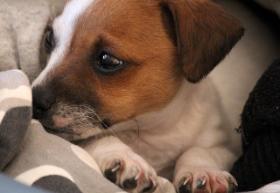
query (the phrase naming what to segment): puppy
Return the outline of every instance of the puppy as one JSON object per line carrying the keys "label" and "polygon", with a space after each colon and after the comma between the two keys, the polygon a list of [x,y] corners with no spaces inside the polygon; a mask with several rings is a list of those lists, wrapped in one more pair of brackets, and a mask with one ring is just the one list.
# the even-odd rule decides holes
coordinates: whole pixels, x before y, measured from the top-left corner
{"label": "puppy", "polygon": [[[219,192],[224,193],[233,191],[237,184],[232,176],[227,172],[240,152],[240,136],[234,130],[234,125],[249,90],[248,82],[258,79],[247,74],[248,78],[245,82],[237,82],[242,79],[242,68],[237,73],[226,65],[226,71],[222,69],[206,78],[207,74],[226,56],[242,36],[244,31],[239,21],[213,2],[206,0],[80,0],[70,0],[65,7],[63,13],[57,17],[47,31],[44,40],[49,59],[47,66],[33,84],[33,93],[34,117],[39,119],[48,131],[71,141],[83,141],[82,146],[94,157],[107,178],[129,192],[141,193],[152,192],[157,188],[157,175],[162,175],[173,179],[175,187],[179,193],[192,192]],[[236,83],[240,83],[235,88],[233,97],[240,99],[238,105],[228,106],[221,97],[224,90],[218,89]],[[232,74],[238,74],[233,79]],[[174,171],[171,175],[167,171]]]}

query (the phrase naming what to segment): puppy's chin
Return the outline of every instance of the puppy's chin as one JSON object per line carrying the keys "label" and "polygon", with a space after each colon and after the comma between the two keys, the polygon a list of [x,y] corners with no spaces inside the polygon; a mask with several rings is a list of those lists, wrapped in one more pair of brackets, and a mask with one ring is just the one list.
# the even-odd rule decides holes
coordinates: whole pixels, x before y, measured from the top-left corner
{"label": "puppy's chin", "polygon": [[102,133],[106,129],[105,125],[106,125],[102,118],[97,114],[94,108],[88,105],[82,104],[84,105],[76,105],[62,102],[58,102],[52,106],[52,108],[45,112],[39,119],[39,120],[48,132],[54,134],[63,138],[69,141],[79,141],[90,138],[97,135]]}
{"label": "puppy's chin", "polygon": [[68,118],[56,116],[53,116],[52,119],[48,119],[40,120],[46,131],[52,134],[56,135],[65,139],[72,142],[77,141],[81,141],[97,135],[101,133],[104,129],[101,124],[99,124],[91,122],[85,122],[81,123],[79,122],[75,122],[73,118]]}

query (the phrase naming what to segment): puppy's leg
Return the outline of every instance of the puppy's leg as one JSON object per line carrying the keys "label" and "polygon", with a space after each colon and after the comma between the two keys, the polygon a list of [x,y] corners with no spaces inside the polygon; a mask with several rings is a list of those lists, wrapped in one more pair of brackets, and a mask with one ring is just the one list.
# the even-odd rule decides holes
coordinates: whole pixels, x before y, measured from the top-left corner
{"label": "puppy's leg", "polygon": [[97,162],[105,177],[122,188],[129,192],[138,193],[145,193],[154,192],[157,186],[157,175],[155,171],[145,160],[135,153],[126,145],[117,138],[115,137],[107,137],[102,139],[84,148],[93,156],[93,157]]}
{"label": "puppy's leg", "polygon": [[227,149],[224,147],[207,148],[193,147],[184,153],[177,162],[175,171],[174,180],[174,184],[176,188],[178,193],[230,193],[235,191],[237,185],[236,181],[227,171],[230,167],[235,156]]}

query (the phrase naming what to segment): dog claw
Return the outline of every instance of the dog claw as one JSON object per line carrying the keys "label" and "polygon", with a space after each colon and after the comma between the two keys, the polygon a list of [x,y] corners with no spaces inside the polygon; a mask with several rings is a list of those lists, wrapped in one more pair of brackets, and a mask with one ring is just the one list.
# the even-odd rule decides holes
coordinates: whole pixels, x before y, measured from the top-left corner
{"label": "dog claw", "polygon": [[206,177],[201,177],[203,178],[198,179],[196,183],[196,188],[199,189],[204,189],[206,186],[207,181]]}
{"label": "dog claw", "polygon": [[179,188],[178,192],[181,193],[189,193],[193,192],[191,190],[192,187],[191,186],[191,177],[192,179],[191,174],[189,177],[183,178],[179,184]]}
{"label": "dog claw", "polygon": [[152,182],[154,181],[150,180],[146,187],[142,190],[142,193],[147,193],[154,192],[154,191],[156,187],[156,185]]}
{"label": "dog claw", "polygon": [[140,174],[138,167],[137,169],[137,167],[133,167],[130,171],[131,172],[129,172],[132,177],[130,177],[125,180],[124,181],[121,186],[123,188],[127,190],[131,190],[136,188],[138,184],[138,181],[140,177],[141,172]]}
{"label": "dog claw", "polygon": [[137,179],[135,177],[125,180],[122,186],[124,189],[129,190],[133,189],[137,187]]}
{"label": "dog claw", "polygon": [[228,193],[235,193],[237,191],[238,185],[236,181],[233,177],[230,177],[228,180],[229,188],[228,189]]}
{"label": "dog claw", "polygon": [[99,158],[98,162],[103,174],[103,176],[116,185],[127,192],[132,193],[152,193],[156,189],[158,182],[158,178],[156,173],[154,169],[142,158],[133,152],[129,151],[120,151],[122,152],[117,152],[105,155],[105,157],[101,154]]}
{"label": "dog claw", "polygon": [[116,183],[117,179],[117,174],[118,172],[121,168],[121,161],[116,161],[112,167],[106,170],[105,171],[104,173],[105,177],[113,183]]}

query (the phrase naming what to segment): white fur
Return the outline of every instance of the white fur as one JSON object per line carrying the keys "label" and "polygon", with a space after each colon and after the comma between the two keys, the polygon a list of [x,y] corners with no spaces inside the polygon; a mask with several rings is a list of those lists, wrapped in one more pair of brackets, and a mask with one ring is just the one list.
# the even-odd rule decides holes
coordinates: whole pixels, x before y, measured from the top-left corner
{"label": "white fur", "polygon": [[[182,86],[177,95],[170,104],[160,111],[150,113],[136,117],[135,119],[115,126],[109,129],[114,131],[113,133],[125,143],[129,145],[135,152],[142,156],[154,167],[156,171],[161,172],[175,164],[177,158],[187,150],[193,146],[198,146],[208,148],[219,146],[223,146],[230,149],[230,142],[233,141],[233,135],[239,135],[234,132],[234,128],[225,128],[227,117],[222,114],[222,110],[219,106],[219,97],[212,83],[211,79],[207,79],[198,85],[192,85],[186,82]],[[90,143],[85,147],[90,153],[96,149],[96,144]],[[223,168],[231,167],[228,162]],[[229,154],[233,161],[236,158]],[[103,151],[105,145],[100,147]]]}
{"label": "white fur", "polygon": [[44,81],[48,73],[58,65],[63,59],[68,50],[71,43],[72,39],[75,29],[76,24],[78,19],[85,11],[94,1],[95,0],[70,0],[65,7],[63,12],[62,15],[55,19],[54,23],[53,24],[53,28],[57,44],[55,49],[52,53],[49,61],[46,67],[39,76],[33,83],[33,87],[34,86],[38,85]]}

